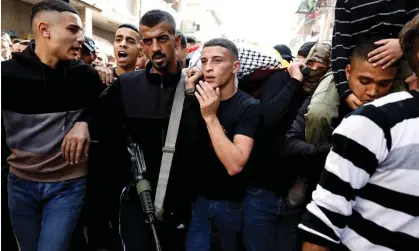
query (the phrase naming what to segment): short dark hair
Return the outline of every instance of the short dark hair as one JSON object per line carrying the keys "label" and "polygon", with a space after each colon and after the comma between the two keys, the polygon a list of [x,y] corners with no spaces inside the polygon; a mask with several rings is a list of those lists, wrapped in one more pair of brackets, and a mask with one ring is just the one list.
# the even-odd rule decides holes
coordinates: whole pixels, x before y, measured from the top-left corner
{"label": "short dark hair", "polygon": [[305,57],[305,59],[308,55],[311,49],[317,42],[307,42],[303,44],[299,49],[297,55],[300,56]]}
{"label": "short dark hair", "polygon": [[68,3],[64,1],[50,0],[44,0],[34,5],[32,8],[30,16],[30,24],[32,25],[34,19],[37,14],[44,11],[52,11],[61,12],[70,12],[79,15],[79,12],[73,7]]}
{"label": "short dark hair", "polygon": [[[380,47],[380,46],[374,43],[380,40],[387,39],[388,37],[381,36],[375,35],[365,35],[367,36],[362,36],[357,39],[357,42],[351,56],[351,60],[356,58],[364,60],[368,60],[368,54],[374,50]],[[397,66],[399,64],[399,60],[391,65],[391,67]]]}
{"label": "short dark hair", "polygon": [[419,14],[418,14],[404,26],[400,33],[399,39],[402,51],[408,62],[410,66],[413,70],[413,67],[418,67],[413,65],[413,62],[411,62],[412,56],[412,45],[415,39],[419,38]]}
{"label": "short dark hair", "polygon": [[210,40],[204,44],[203,48],[210,47],[219,46],[224,48],[231,52],[231,53],[236,61],[239,57],[239,55],[237,47],[233,42],[227,39],[223,38],[216,38]]}
{"label": "short dark hair", "polygon": [[147,12],[141,17],[140,21],[140,25],[143,25],[151,28],[157,25],[162,23],[166,23],[169,24],[170,28],[169,29],[169,33],[175,35],[176,33],[176,23],[172,15],[169,13],[161,10],[155,9],[156,10],[151,10]]}
{"label": "short dark hair", "polygon": [[178,30],[176,31],[176,35],[182,36],[181,37],[181,45],[182,49],[185,49],[187,46],[187,42],[186,38],[183,34],[183,33]]}
{"label": "short dark hair", "polygon": [[186,49],[187,47],[187,41],[186,37],[182,34],[180,34],[181,38],[181,45],[182,49]]}
{"label": "short dark hair", "polygon": [[190,36],[188,36],[186,37],[187,43],[191,43],[196,44],[197,42],[195,38]]}
{"label": "short dark hair", "polygon": [[127,24],[127,23],[125,24],[121,24],[117,29],[117,30],[121,28],[126,28],[131,29],[138,33],[139,35],[139,29],[133,25],[131,24]]}
{"label": "short dark hair", "polygon": [[13,39],[12,43],[14,44],[19,43],[24,40],[20,39]]}
{"label": "short dark hair", "polygon": [[30,40],[22,40],[18,43],[21,45],[29,45],[30,44]]}

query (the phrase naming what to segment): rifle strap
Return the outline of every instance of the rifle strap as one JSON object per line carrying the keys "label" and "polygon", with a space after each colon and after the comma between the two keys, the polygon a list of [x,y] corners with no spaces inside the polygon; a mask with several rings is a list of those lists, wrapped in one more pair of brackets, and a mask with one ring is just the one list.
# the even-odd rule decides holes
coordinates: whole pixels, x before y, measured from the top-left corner
{"label": "rifle strap", "polygon": [[168,182],[173,158],[175,151],[175,147],[180,123],[183,109],[185,84],[184,85],[185,74],[182,72],[181,76],[176,88],[174,99],[172,106],[168,128],[166,137],[165,144],[162,150],[162,158],[156,192],[154,206],[155,204],[156,214],[161,216]]}

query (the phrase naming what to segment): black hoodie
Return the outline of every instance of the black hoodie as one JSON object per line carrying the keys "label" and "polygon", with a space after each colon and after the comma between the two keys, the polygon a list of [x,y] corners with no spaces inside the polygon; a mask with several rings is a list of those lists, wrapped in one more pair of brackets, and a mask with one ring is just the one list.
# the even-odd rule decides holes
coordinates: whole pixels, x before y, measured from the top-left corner
{"label": "black hoodie", "polygon": [[84,159],[77,164],[70,167],[63,157],[60,150],[63,138],[71,129],[75,122],[89,120],[89,112],[87,108],[91,107],[103,89],[103,85],[97,72],[89,65],[85,64],[81,61],[60,61],[55,69],[43,64],[35,53],[35,43],[31,43],[22,53],[12,53],[12,59],[1,62],[2,78],[2,114],[4,122],[6,138],[7,143],[12,152],[8,160],[12,172],[22,178],[35,181],[50,182],[72,179],[87,175],[87,161]]}

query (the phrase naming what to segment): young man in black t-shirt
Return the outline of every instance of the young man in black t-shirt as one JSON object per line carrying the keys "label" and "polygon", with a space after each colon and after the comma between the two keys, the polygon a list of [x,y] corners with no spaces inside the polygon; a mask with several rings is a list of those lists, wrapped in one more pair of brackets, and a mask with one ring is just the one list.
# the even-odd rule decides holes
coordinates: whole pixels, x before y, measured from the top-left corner
{"label": "young man in black t-shirt", "polygon": [[[210,250],[210,243],[211,230],[213,226],[219,234],[220,244],[223,250],[238,250],[238,238],[240,234],[242,214],[242,200],[246,187],[241,173],[247,162],[253,148],[255,135],[258,129],[259,115],[259,102],[235,87],[235,74],[239,71],[240,65],[237,48],[231,41],[224,39],[214,39],[204,44],[202,55],[202,74],[196,67],[189,70],[186,80],[186,99],[196,99],[195,109],[190,109],[187,115],[199,130],[193,130],[197,146],[192,152],[192,178],[196,183],[190,188],[195,192],[197,197],[193,209],[193,213],[186,243],[186,251]],[[203,76],[203,80],[195,86],[196,82]]]}

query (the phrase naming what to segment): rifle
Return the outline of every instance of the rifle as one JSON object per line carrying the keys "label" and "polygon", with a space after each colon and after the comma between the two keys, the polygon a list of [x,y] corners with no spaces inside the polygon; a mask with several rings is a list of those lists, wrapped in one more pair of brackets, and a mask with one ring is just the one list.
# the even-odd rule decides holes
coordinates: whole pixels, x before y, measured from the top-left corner
{"label": "rifle", "polygon": [[162,251],[162,249],[157,233],[155,224],[157,219],[156,215],[156,211],[151,197],[151,186],[149,181],[145,178],[146,174],[146,165],[144,159],[144,155],[142,150],[136,143],[130,142],[128,146],[128,151],[131,156],[132,168],[132,174],[134,175],[134,179],[137,193],[140,198],[144,214],[146,219],[145,222],[150,225],[153,235],[157,251]]}

